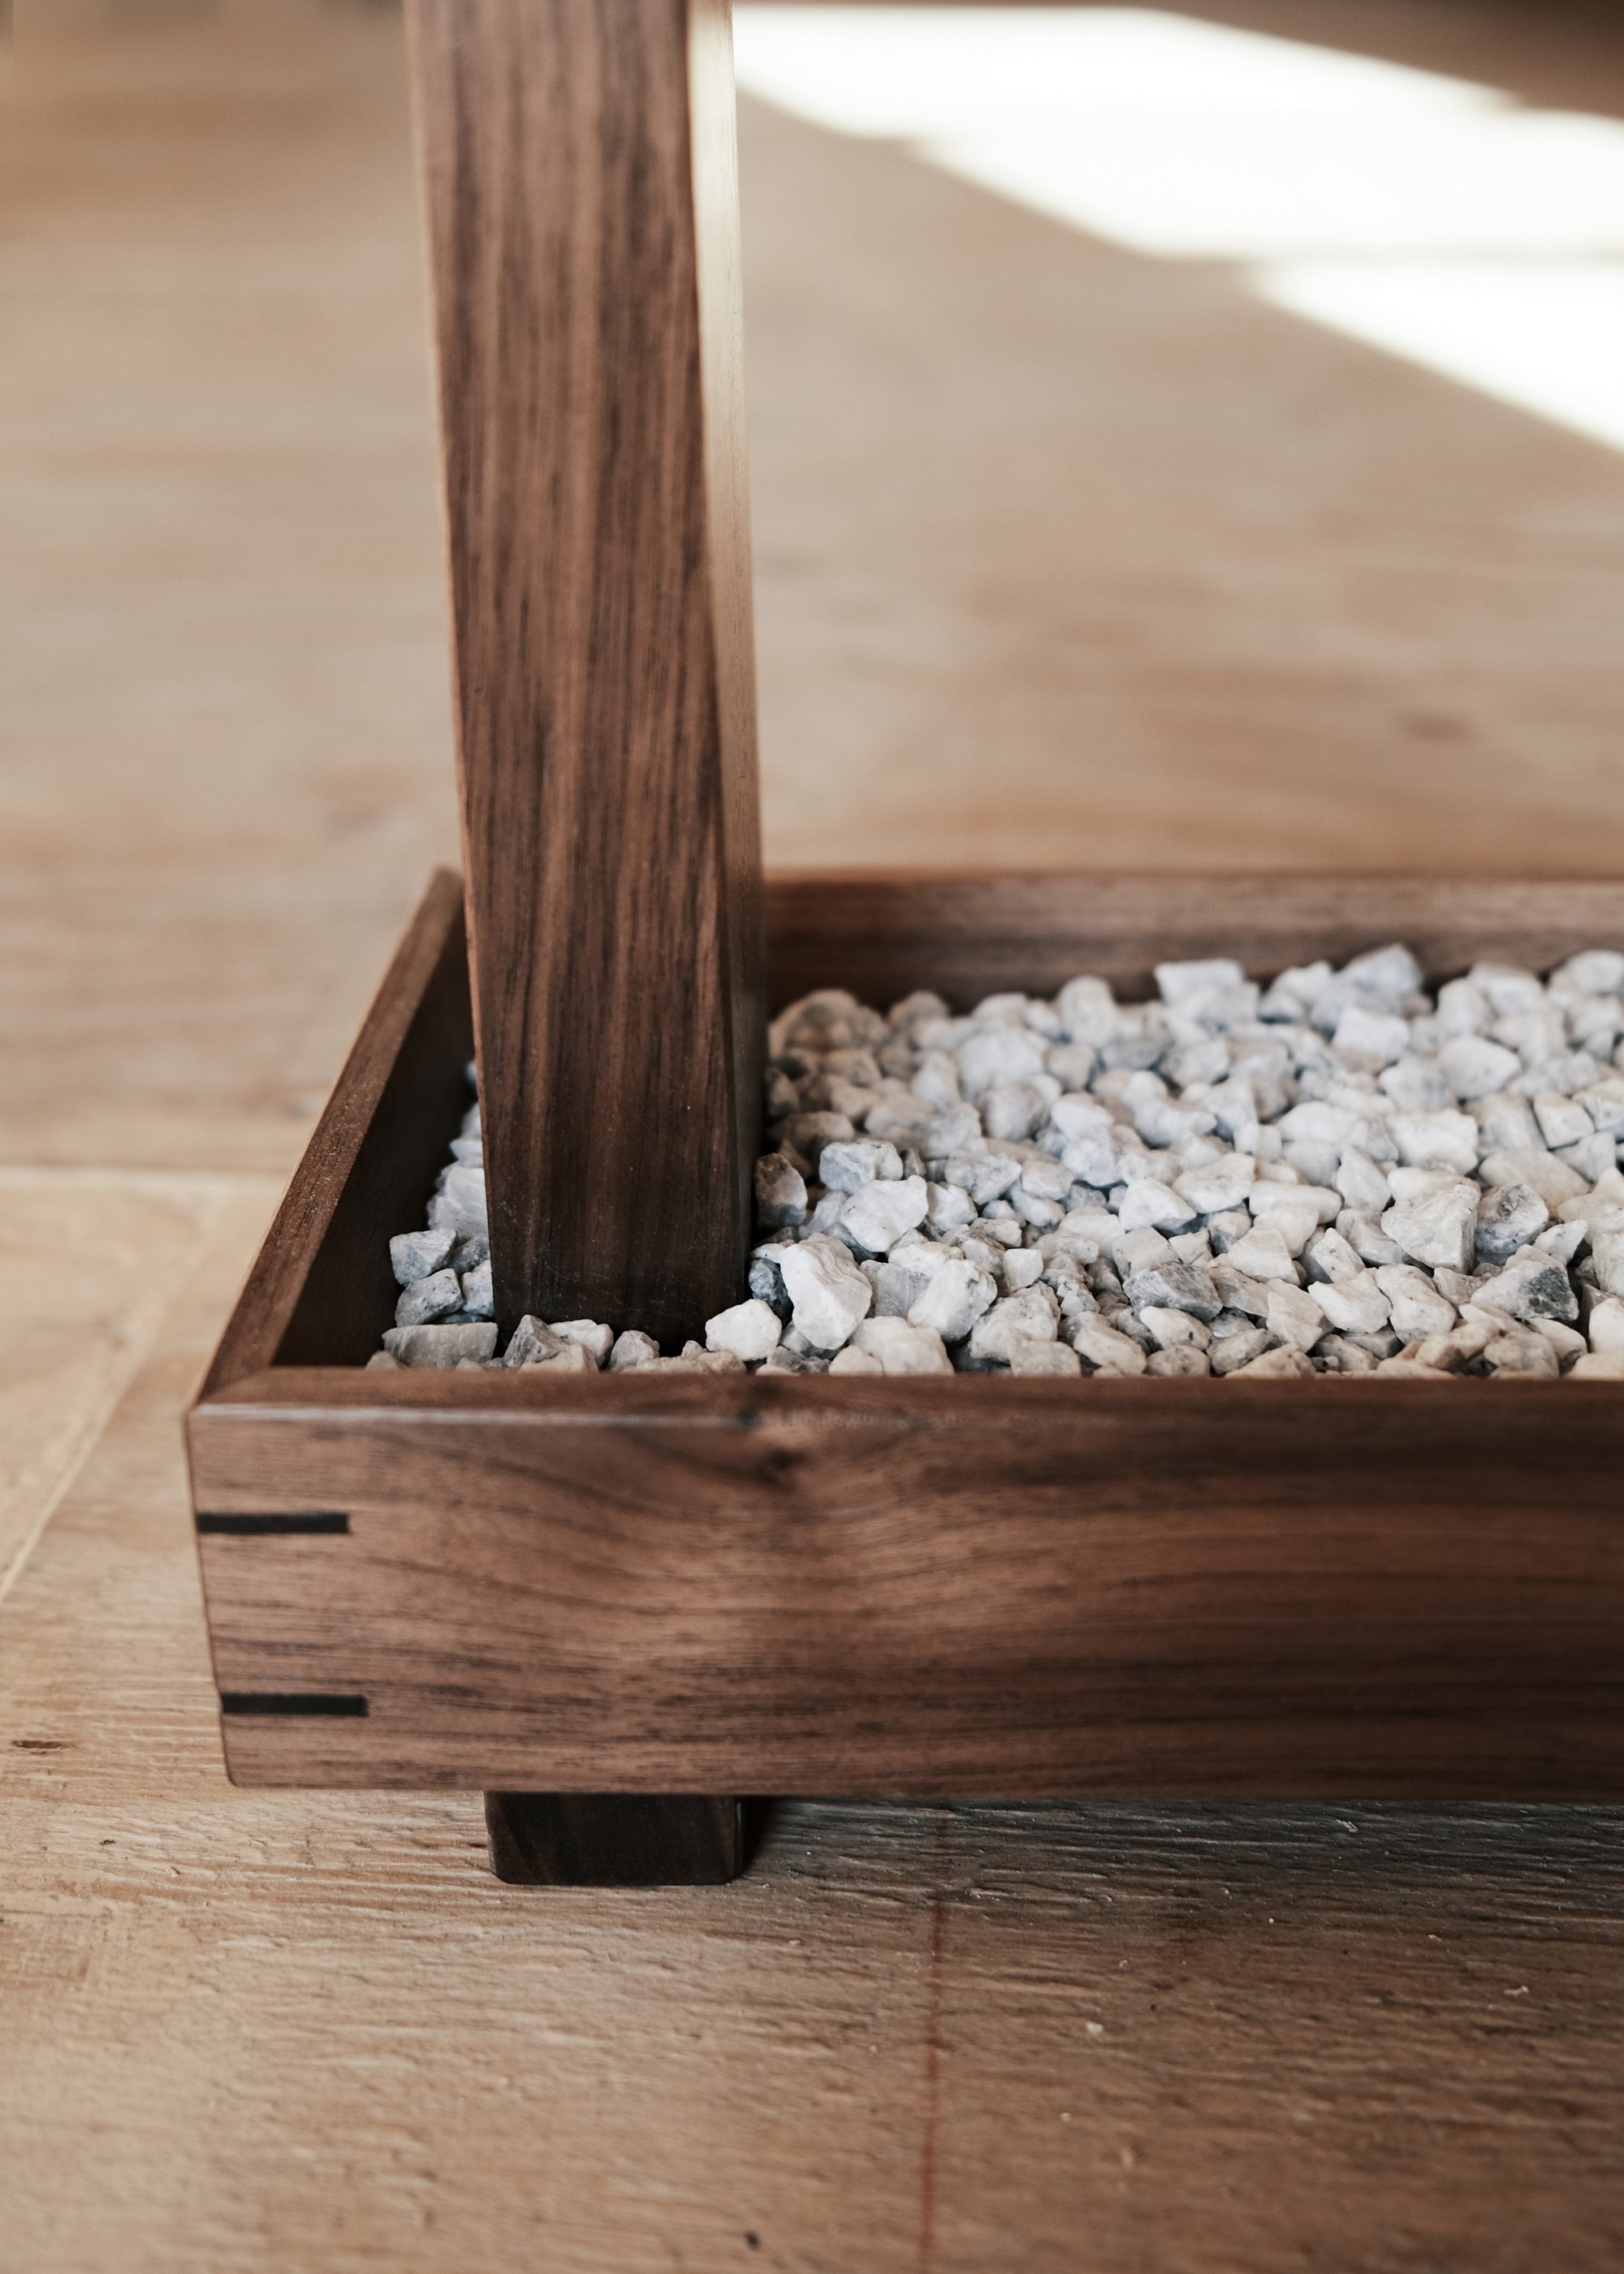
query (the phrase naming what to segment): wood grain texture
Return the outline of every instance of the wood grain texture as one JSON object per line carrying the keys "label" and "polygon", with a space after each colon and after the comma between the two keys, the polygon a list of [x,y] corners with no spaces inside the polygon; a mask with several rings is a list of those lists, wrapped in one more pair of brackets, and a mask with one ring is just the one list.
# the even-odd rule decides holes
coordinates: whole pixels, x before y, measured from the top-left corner
{"label": "wood grain texture", "polygon": [[580,1389],[492,1377],[447,1380],[431,1399],[395,1376],[389,1402],[324,1410],[294,1374],[277,1408],[204,1406],[191,1423],[195,1485],[204,1507],[347,1510],[345,1535],[205,1536],[200,1542],[217,1676],[222,1690],[365,1696],[365,1719],[270,1712],[224,1722],[237,1781],[679,1791],[1605,1798],[1624,1796],[1624,1541],[1618,1514],[1624,1403],[1611,1385],[959,1381],[586,1381]]}
{"label": "wood grain texture", "polygon": [[505,1883],[528,1886],[632,1887],[722,1885],[736,1878],[741,1864],[741,1808],[738,1801],[714,1797],[491,1792],[485,1796],[485,1818],[494,1875]]}
{"label": "wood grain texture", "polygon": [[205,1391],[279,1358],[288,1363],[361,1366],[391,1320],[395,1291],[387,1243],[395,1232],[417,1226],[469,1098],[464,1071],[471,1038],[461,880],[444,870],[436,873],[391,962],[262,1248],[205,1382]]}
{"label": "wood grain texture", "polygon": [[1250,874],[942,872],[783,872],[769,876],[765,900],[771,1000],[778,1005],[816,987],[840,984],[881,1009],[917,987],[936,987],[959,1009],[1006,988],[1050,993],[1079,971],[1101,974],[1124,993],[1153,994],[1158,960],[1233,955],[1257,976],[1323,955],[1335,960],[1398,938],[1410,945],[1432,979],[1455,975],[1480,956],[1504,956],[1543,969],[1583,945],[1624,945],[1624,883],[1578,871],[1567,879],[1259,872]]}
{"label": "wood grain texture", "polygon": [[0,400],[0,717],[10,800],[0,837],[0,1157],[13,1163],[290,1176],[424,877],[458,855],[443,565],[421,245],[402,30],[395,10],[284,0],[243,7],[19,4],[0,32],[0,200],[8,217]]}
{"label": "wood grain texture", "polygon": [[95,1442],[171,1307],[187,1287],[217,1223],[246,1186],[267,1213],[277,1197],[273,1180],[72,1169],[23,1169],[0,1165],[0,1599],[25,1563],[59,1495]]}
{"label": "wood grain texture", "polygon": [[[477,1805],[453,1796],[234,1795],[207,1785],[168,1804],[126,1788],[107,1800],[84,1753],[26,1763],[0,1804],[7,1869],[7,2061],[0,2069],[5,2274],[444,2273],[470,2251],[500,2274],[561,2274],[775,2268],[808,2274],[1300,2274],[1305,2267],[1402,2274],[1612,2274],[1624,2248],[1624,1815],[1621,1811],[795,1803],[775,1811],[753,1870],[730,1890],[613,1896],[503,1888],[480,1869]],[[147,1709],[132,1725],[161,1776],[185,1741]]]}
{"label": "wood grain texture", "polygon": [[732,1295],[747,1246],[762,1043],[757,794],[739,341],[738,227],[728,30],[723,0],[416,0],[416,77],[429,219],[449,531],[460,758],[497,1315],[637,1317],[665,1343],[680,1342]]}

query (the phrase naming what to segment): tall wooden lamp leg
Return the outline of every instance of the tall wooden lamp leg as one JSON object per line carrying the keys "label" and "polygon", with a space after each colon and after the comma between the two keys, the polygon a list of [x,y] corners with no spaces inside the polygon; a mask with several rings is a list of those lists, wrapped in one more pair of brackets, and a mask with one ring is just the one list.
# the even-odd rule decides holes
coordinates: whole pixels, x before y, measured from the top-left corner
{"label": "tall wooden lamp leg", "polygon": [[[727,0],[413,0],[413,52],[432,280],[449,547],[468,907],[495,1303],[504,1337],[525,1313],[642,1328],[672,1349],[740,1295],[748,1249],[764,1025],[758,803],[741,361],[733,97]],[[734,1803],[499,1796],[492,1802],[498,1867],[524,1851],[576,1859],[540,1877],[622,1878],[616,1857],[664,1856],[663,1877],[713,1879],[730,1849],[703,1829],[736,1816]]]}
{"label": "tall wooden lamp leg", "polygon": [[586,1315],[679,1344],[738,1295],[748,1243],[764,1028],[758,802],[741,355],[733,87],[726,0],[416,0],[415,55],[434,293],[455,651],[461,783],[492,1254],[499,1322]]}

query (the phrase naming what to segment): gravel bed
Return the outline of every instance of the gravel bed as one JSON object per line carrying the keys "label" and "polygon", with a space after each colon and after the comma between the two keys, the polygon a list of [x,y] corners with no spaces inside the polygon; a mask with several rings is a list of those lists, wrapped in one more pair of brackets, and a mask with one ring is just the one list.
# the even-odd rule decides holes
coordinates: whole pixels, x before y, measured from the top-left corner
{"label": "gravel bed", "polygon": [[392,1239],[398,1315],[371,1364],[858,1374],[1501,1376],[1624,1379],[1624,953],[1578,953],[1546,976],[1487,960],[1429,994],[1410,951],[1395,945],[1352,960],[1289,969],[1263,990],[1229,960],[1161,965],[1157,1000],[1121,1005],[1102,979],[1078,976],[1050,1000],[1001,993],[959,1017],[928,991],[881,1013],[832,989],[791,1005],[771,1024],[765,1112],[771,1150],[756,1164],[757,1242],[740,1302],[707,1321],[705,1344],[664,1356],[646,1333],[592,1321],[523,1321],[499,1357],[492,1309],[477,1104],[470,1109],[429,1209],[427,1228]]}

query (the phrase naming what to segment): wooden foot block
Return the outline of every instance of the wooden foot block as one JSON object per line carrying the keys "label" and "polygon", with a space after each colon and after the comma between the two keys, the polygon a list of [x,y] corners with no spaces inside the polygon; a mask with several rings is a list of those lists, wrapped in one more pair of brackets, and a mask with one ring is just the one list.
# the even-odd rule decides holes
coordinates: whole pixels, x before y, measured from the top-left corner
{"label": "wooden foot block", "polygon": [[584,1886],[643,1886],[724,1884],[737,1876],[742,1865],[740,1802],[726,1797],[489,1792],[485,1797],[492,1870],[500,1880],[517,1885]]}

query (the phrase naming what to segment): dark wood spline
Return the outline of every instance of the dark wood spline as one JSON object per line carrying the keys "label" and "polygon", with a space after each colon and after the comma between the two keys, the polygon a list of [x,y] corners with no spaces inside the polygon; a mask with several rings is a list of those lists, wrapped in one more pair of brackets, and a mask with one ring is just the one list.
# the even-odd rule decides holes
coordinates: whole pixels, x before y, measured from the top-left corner
{"label": "dark wood spline", "polygon": [[283,1536],[329,1536],[347,1534],[350,1528],[349,1513],[331,1510],[298,1513],[241,1513],[199,1511],[194,1521],[199,1535],[260,1538]]}

